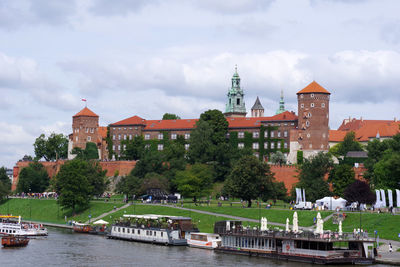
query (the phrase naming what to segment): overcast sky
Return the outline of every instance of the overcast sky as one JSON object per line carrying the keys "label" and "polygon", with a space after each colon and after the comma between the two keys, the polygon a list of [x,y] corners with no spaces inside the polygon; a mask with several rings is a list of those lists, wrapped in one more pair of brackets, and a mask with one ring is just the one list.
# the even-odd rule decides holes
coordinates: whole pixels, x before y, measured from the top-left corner
{"label": "overcast sky", "polygon": [[235,64],[241,77],[248,113],[258,95],[264,107],[266,116],[273,115],[278,107],[280,91],[284,90],[286,109],[297,112],[296,93],[314,80],[331,92],[330,127],[336,130],[344,118],[361,116],[366,119],[393,119],[399,117],[400,89],[400,1],[366,0],[151,0],[0,0],[0,165],[11,167],[26,154],[34,156],[32,144],[41,133],[71,133],[72,116],[85,106],[81,98],[86,98],[88,107],[99,115],[103,126],[134,115],[147,119],[160,119],[165,112],[174,113],[184,118],[194,118],[207,109],[224,110],[226,98]]}

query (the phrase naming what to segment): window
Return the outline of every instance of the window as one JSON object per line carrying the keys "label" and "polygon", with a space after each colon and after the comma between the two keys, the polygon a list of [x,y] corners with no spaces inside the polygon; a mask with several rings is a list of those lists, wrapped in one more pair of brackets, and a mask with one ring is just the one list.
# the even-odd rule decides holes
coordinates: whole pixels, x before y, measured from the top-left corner
{"label": "window", "polygon": [[308,121],[306,121],[306,125],[307,127],[310,126],[310,122]]}
{"label": "window", "polygon": [[185,144],[185,150],[189,150],[190,144]]}
{"label": "window", "polygon": [[150,138],[150,134],[145,134],[145,140],[149,140]]}
{"label": "window", "polygon": [[132,135],[130,133],[129,138],[129,140],[132,140]]}
{"label": "window", "polygon": [[238,148],[241,148],[239,149],[244,148],[244,143],[238,143]]}
{"label": "window", "polygon": [[322,143],[321,146],[322,150],[324,147],[324,145]]}
{"label": "window", "polygon": [[138,228],[137,232],[138,230],[138,235],[140,235],[140,230]]}
{"label": "window", "polygon": [[112,148],[115,152],[115,145],[113,145]]}
{"label": "window", "polygon": [[272,142],[271,145],[271,149],[274,149],[275,147],[275,143]]}
{"label": "window", "polygon": [[274,136],[274,131],[271,131],[271,138],[275,137]]}
{"label": "window", "polygon": [[190,133],[185,133],[185,140],[190,139]]}
{"label": "window", "polygon": [[256,142],[252,144],[252,148],[255,149],[259,149],[259,143]]}
{"label": "window", "polygon": [[86,133],[89,133],[89,128],[86,128]]}
{"label": "window", "polygon": [[281,142],[278,142],[277,144],[277,148],[280,149],[281,147]]}
{"label": "window", "polygon": [[161,140],[163,139],[163,134],[161,133],[158,134],[158,139]]}
{"label": "window", "polygon": [[92,133],[94,133],[94,128],[91,128],[90,131]]}
{"label": "window", "polygon": [[135,130],[138,130],[138,128],[139,127],[135,126]]}
{"label": "window", "polygon": [[281,137],[281,132],[279,130],[277,133],[277,137]]}
{"label": "window", "polygon": [[325,103],[322,103],[321,106],[323,108],[325,108]]}
{"label": "window", "polygon": [[312,92],[311,97],[312,98],[314,98],[314,94]]}
{"label": "window", "polygon": [[78,142],[78,136],[76,136],[76,142]]}
{"label": "window", "polygon": [[176,133],[172,133],[171,135],[171,139],[174,140],[178,139],[177,138],[177,134]]}
{"label": "window", "polygon": [[285,141],[284,145],[285,150],[288,146],[286,142]]}
{"label": "window", "polygon": [[307,115],[308,118],[311,118],[312,116],[313,115],[309,112]]}
{"label": "window", "polygon": [[285,131],[284,132],[284,137],[287,137],[289,135],[287,133],[289,132]]}
{"label": "window", "polygon": [[126,140],[127,136],[128,135],[124,134],[124,140]]}
{"label": "window", "polygon": [[294,126],[294,123],[291,123],[292,126]]}
{"label": "window", "polygon": [[304,104],[303,103],[299,106],[302,108],[304,108]]}
{"label": "window", "polygon": [[265,131],[264,133],[264,137],[267,138],[268,138],[268,131]]}
{"label": "window", "polygon": [[312,144],[309,144],[309,148],[312,148]]}
{"label": "window", "polygon": [[252,133],[253,137],[254,138],[259,138],[259,132],[254,132]]}
{"label": "window", "polygon": [[121,135],[119,133],[118,138],[118,140],[121,140]]}
{"label": "window", "polygon": [[113,136],[113,140],[115,140],[115,133]]}
{"label": "window", "polygon": [[163,149],[163,144],[158,144],[158,151],[162,151]]}
{"label": "window", "polygon": [[244,138],[244,132],[238,132],[238,138]]}
{"label": "window", "polygon": [[127,233],[129,234],[130,233],[130,229],[128,227],[127,229]]}
{"label": "window", "polygon": [[88,136],[87,138],[87,142],[88,140],[90,143],[91,139],[91,136]]}
{"label": "window", "polygon": [[301,93],[300,98],[303,98],[303,94],[302,95]]}
{"label": "window", "polygon": [[124,143],[123,148],[123,150],[126,150],[126,145]]}
{"label": "window", "polygon": [[121,150],[121,146],[119,144],[118,146],[118,150],[120,151]]}
{"label": "window", "polygon": [[237,105],[240,105],[240,99],[238,97],[237,101]]}
{"label": "window", "polygon": [[265,142],[264,145],[264,149],[268,149],[268,142]]}
{"label": "window", "polygon": [[307,133],[307,138],[310,138],[310,133]]}
{"label": "window", "polygon": [[311,103],[310,107],[313,108],[314,107],[314,103]]}

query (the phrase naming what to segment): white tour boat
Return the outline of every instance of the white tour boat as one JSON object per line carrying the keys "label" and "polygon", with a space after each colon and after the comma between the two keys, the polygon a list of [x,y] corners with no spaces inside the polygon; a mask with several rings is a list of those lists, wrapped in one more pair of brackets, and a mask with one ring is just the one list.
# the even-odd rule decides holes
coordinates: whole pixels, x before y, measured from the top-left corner
{"label": "white tour boat", "polygon": [[48,232],[46,228],[45,228],[40,224],[24,222],[21,222],[21,216],[0,215],[0,235],[4,235],[27,236],[47,236]]}
{"label": "white tour boat", "polygon": [[187,242],[190,247],[202,248],[207,249],[214,249],[221,245],[221,239],[219,235],[218,234],[202,233],[191,233],[189,238],[188,238]]}

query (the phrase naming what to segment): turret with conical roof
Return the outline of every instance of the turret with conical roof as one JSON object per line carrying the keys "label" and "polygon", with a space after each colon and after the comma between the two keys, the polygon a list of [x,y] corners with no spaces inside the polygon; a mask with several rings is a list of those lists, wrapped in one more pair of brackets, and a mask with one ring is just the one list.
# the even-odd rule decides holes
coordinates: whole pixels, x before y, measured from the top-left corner
{"label": "turret with conical roof", "polygon": [[246,111],[244,99],[244,95],[243,91],[240,86],[240,78],[237,71],[237,65],[235,68],[235,72],[232,78],[232,83],[227,95],[228,97],[227,103],[226,105],[225,116],[230,117],[245,117],[247,112]]}
{"label": "turret with conical roof", "polygon": [[260,101],[258,95],[257,98],[251,110],[252,117],[263,117],[264,115],[264,109]]}

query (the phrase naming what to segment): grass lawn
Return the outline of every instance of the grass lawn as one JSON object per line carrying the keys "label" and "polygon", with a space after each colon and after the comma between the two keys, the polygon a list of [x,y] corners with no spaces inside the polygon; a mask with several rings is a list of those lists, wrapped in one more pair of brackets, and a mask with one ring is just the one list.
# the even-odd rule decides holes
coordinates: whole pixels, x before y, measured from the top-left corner
{"label": "grass lawn", "polygon": [[[233,206],[227,205],[220,207],[213,205],[208,206],[203,204],[202,206],[196,206],[190,203],[188,204],[184,204],[184,207],[218,213],[223,214],[236,216],[254,219],[258,220],[259,216],[267,218],[269,222],[272,222],[286,224],[286,218],[289,218],[292,222],[294,211],[289,209],[285,210],[279,209],[267,209],[263,208],[259,209],[255,207],[256,208],[243,208],[240,206]],[[298,210],[297,213],[298,214],[299,226],[308,227],[313,225],[313,218],[317,216],[318,211],[302,211]],[[333,212],[328,212],[320,211],[321,215],[323,218],[327,216]]]}
{"label": "grass lawn", "polygon": [[[397,237],[400,232],[400,215],[392,215],[388,213],[361,213],[361,228],[367,231],[370,237],[374,237],[374,231],[377,230],[379,237],[383,239],[387,239],[400,241],[400,238]],[[360,213],[355,212],[351,213],[346,213],[346,219],[343,221],[342,226],[344,232],[353,232],[353,228],[360,228]],[[338,225],[334,225],[331,220],[324,223],[324,229],[327,229],[337,231],[338,229]]]}
{"label": "grass lawn", "polygon": [[169,215],[180,216],[191,217],[193,222],[195,223],[201,232],[206,232],[211,233],[213,232],[214,222],[224,220],[230,220],[223,217],[213,216],[182,210],[171,207],[154,206],[150,205],[149,206],[143,205],[132,205],[129,207],[116,212],[109,216],[104,217],[103,219],[111,223],[117,218],[123,217],[123,214],[146,214]]}
{"label": "grass lawn", "polygon": [[123,205],[120,203],[112,203],[90,202],[90,208],[79,213],[75,217],[70,216],[71,211],[69,210],[64,212],[54,199],[10,199],[0,204],[0,214],[10,214],[18,216],[19,214],[25,220],[31,220],[44,222],[59,223],[64,224],[65,220],[64,216],[67,215],[67,220],[84,221],[88,220],[88,215],[92,213],[92,218],[100,215],[113,209],[114,206],[119,207]]}

